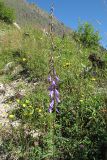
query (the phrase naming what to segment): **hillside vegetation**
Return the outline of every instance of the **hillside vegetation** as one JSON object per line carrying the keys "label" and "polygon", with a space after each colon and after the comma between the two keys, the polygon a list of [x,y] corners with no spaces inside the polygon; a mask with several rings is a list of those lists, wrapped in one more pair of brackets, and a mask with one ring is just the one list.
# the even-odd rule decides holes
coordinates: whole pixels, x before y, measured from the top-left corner
{"label": "hillside vegetation", "polygon": [[[49,31],[48,28],[50,22],[48,13],[45,12],[36,5],[32,3],[30,4],[26,1],[28,0],[4,0],[5,5],[12,8],[16,11],[16,22],[21,26],[26,26],[24,27],[31,26],[34,28],[38,28],[42,30],[44,30],[48,32]],[[72,33],[71,29],[70,29],[60,22],[54,17],[54,23],[55,33],[60,34],[58,35],[62,35],[64,30],[68,34]]]}
{"label": "hillside vegetation", "polygon": [[13,9],[9,8],[4,5],[3,1],[0,1],[0,19],[4,21],[5,22],[9,23],[13,23],[14,19],[15,19],[15,15]]}
{"label": "hillside vegetation", "polygon": [[[0,83],[4,85],[4,90],[0,88],[0,99],[5,100],[0,102],[0,108],[4,106],[8,106],[13,109],[6,110],[6,115],[1,115],[0,120],[0,155],[1,160],[44,160],[102,160],[106,159],[107,131],[107,76],[107,69],[106,65],[107,57],[107,51],[102,49],[99,43],[99,35],[96,34],[96,38],[93,43],[91,42],[92,45],[88,45],[92,39],[91,35],[96,33],[94,30],[87,35],[83,34],[84,32],[78,31],[69,35],[65,35],[64,37],[54,36],[54,43],[55,47],[54,54],[55,66],[57,74],[60,79],[59,85],[60,97],[61,102],[58,106],[59,111],[56,115],[56,118],[53,126],[54,113],[49,113],[48,110],[50,101],[48,93],[48,89],[49,85],[47,80],[49,71],[49,58],[51,46],[50,40],[50,36],[38,29],[34,28],[31,26],[24,26],[19,30],[12,25],[4,23],[1,19],[0,24]],[[14,88],[15,92],[11,97],[11,93]],[[84,36],[87,40],[84,45]],[[91,25],[87,25],[90,29]],[[9,95],[6,95],[8,91]]]}

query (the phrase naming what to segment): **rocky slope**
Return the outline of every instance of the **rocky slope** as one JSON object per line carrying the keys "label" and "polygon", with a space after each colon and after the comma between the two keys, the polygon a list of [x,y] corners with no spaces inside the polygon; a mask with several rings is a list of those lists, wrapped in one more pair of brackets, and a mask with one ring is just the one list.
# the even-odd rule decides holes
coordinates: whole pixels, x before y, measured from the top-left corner
{"label": "rocky slope", "polygon": [[[4,0],[5,4],[14,9],[15,9],[16,13],[16,20],[19,25],[24,26],[28,26],[30,25],[34,27],[41,28],[43,30],[44,30],[48,31],[49,25],[49,14],[45,12],[36,5],[34,4],[30,4],[25,0]],[[68,34],[72,32],[70,28],[66,27],[60,22],[55,18],[54,19],[55,32],[60,35],[62,35],[65,30],[66,34]]]}

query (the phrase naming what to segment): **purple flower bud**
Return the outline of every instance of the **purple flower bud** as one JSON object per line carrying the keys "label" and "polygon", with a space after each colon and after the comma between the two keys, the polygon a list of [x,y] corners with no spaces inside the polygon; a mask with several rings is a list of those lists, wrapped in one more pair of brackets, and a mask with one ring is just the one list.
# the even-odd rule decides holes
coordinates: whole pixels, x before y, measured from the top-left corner
{"label": "purple flower bud", "polygon": [[52,113],[52,109],[50,108],[48,109],[49,113]]}
{"label": "purple flower bud", "polygon": [[54,100],[52,100],[50,104],[50,108],[53,108],[54,104]]}
{"label": "purple flower bud", "polygon": [[56,78],[56,82],[59,82],[59,79],[56,75],[55,80]]}
{"label": "purple flower bud", "polygon": [[52,77],[50,75],[48,78],[49,83],[50,82],[52,81]]}
{"label": "purple flower bud", "polygon": [[54,100],[52,100],[51,104],[50,102],[49,110],[50,114],[52,112],[54,105]]}
{"label": "purple flower bud", "polygon": [[59,103],[60,103],[60,101],[59,97],[56,96],[55,99],[56,97],[56,102]]}
{"label": "purple flower bud", "polygon": [[52,84],[52,86],[56,86],[56,83],[53,79]]}
{"label": "purple flower bud", "polygon": [[53,86],[52,85],[48,87],[48,90],[51,91],[53,90]]}
{"label": "purple flower bud", "polygon": [[50,98],[53,98],[54,95],[54,91],[53,90],[51,91],[50,92],[49,94]]}
{"label": "purple flower bud", "polygon": [[57,89],[55,89],[55,94],[58,98],[59,94],[59,93]]}

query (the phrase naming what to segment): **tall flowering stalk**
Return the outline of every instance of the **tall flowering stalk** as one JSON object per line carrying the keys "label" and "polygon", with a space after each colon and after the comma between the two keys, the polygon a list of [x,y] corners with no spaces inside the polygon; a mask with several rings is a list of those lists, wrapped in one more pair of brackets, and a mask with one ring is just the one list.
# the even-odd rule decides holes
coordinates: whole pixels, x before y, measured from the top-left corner
{"label": "tall flowering stalk", "polygon": [[56,149],[55,142],[56,144],[55,135],[56,130],[55,132],[56,115],[56,112],[58,112],[58,110],[57,106],[60,101],[59,97],[59,93],[58,89],[59,79],[57,75],[55,70],[54,55],[55,48],[54,45],[54,28],[53,19],[54,13],[53,15],[54,11],[54,5],[52,4],[50,15],[50,31],[49,31],[51,47],[50,49],[49,62],[49,76],[48,74],[49,89],[48,87],[49,92],[50,102],[48,110],[49,112],[50,113],[55,112],[52,114],[50,114],[50,120],[49,118],[50,126],[50,133],[49,131],[50,137],[50,142],[48,137],[49,146],[48,151],[48,152],[52,154],[53,158],[53,160],[54,160],[56,151]]}
{"label": "tall flowering stalk", "polygon": [[58,76],[56,74],[54,63],[54,49],[55,51],[54,47],[55,49],[54,45],[53,34],[54,28],[53,19],[54,13],[53,15],[54,11],[54,5],[52,4],[50,15],[50,33],[51,47],[50,52],[49,67],[50,67],[49,70],[50,68],[48,80],[50,85],[48,89],[49,90],[50,102],[49,109],[48,109],[51,114],[53,111],[58,112],[57,106],[60,101],[59,96],[58,86],[59,80]]}

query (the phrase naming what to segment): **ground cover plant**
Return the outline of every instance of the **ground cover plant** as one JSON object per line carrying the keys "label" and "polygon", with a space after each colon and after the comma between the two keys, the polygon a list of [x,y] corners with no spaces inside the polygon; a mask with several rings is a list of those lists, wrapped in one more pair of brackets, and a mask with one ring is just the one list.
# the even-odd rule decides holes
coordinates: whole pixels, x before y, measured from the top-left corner
{"label": "ground cover plant", "polygon": [[13,23],[13,22],[15,19],[15,11],[12,9],[5,6],[3,1],[0,0],[0,19],[6,22],[7,23]]}
{"label": "ground cover plant", "polygon": [[[7,115],[9,122],[5,128],[0,121],[0,130],[1,128],[0,137],[0,159],[16,160],[73,160],[106,160],[107,147],[107,95],[106,91],[107,87],[107,66],[106,68],[107,51],[102,49],[99,43],[99,34],[94,31],[89,24],[83,24],[80,28],[86,28],[86,32],[78,30],[77,32],[71,35],[62,37],[53,34],[52,22],[51,20],[50,31],[51,31],[49,35],[38,29],[33,28],[29,26],[20,29],[20,31],[11,24],[7,25],[4,21],[0,21],[0,45],[0,81],[5,85],[14,83],[15,88],[16,83],[20,82],[15,90],[15,94],[6,99],[4,105],[9,105],[12,107],[14,103],[15,105],[12,110],[9,110]],[[97,61],[90,61],[90,55],[95,55]],[[53,9],[52,7],[50,16],[52,21],[53,13]],[[57,106],[52,103],[54,99],[54,103],[59,102]],[[49,87],[51,87],[51,91],[49,96]],[[85,36],[85,46],[83,42]],[[99,67],[99,65],[103,65],[103,67]],[[26,92],[22,94],[24,89]],[[92,38],[96,35],[95,39]],[[10,61],[12,65],[9,65]]]}

